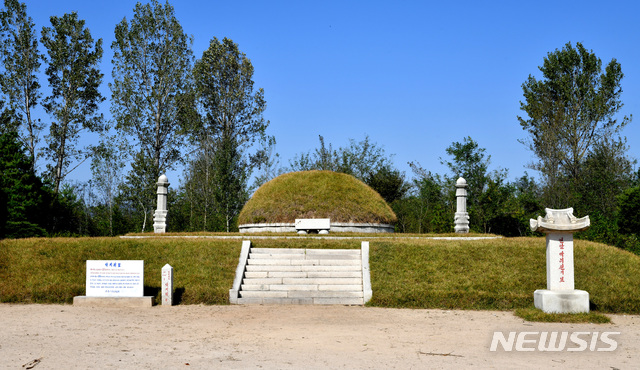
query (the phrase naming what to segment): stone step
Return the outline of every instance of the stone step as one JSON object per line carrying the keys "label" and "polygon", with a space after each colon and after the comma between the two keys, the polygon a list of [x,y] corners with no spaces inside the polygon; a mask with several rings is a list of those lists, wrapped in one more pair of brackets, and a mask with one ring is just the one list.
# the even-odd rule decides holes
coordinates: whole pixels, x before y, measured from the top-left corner
{"label": "stone step", "polygon": [[320,254],[343,255],[361,255],[361,250],[359,249],[307,249],[306,252],[307,255]]}
{"label": "stone step", "polygon": [[340,297],[349,298],[362,298],[363,294],[362,289],[358,291],[343,291],[339,292],[331,291],[290,291],[288,294],[288,298],[342,298]]}
{"label": "stone step", "polygon": [[362,292],[362,285],[354,284],[350,285],[314,284],[297,284],[291,285],[275,284],[271,285],[267,284],[243,284],[241,287],[241,291],[245,292],[254,291],[306,291],[311,292],[318,291],[341,292],[357,291]]}
{"label": "stone step", "polygon": [[265,284],[259,285],[250,285],[242,284],[240,292],[260,291],[265,292],[269,291],[273,292],[280,291],[352,291],[362,291],[362,284],[341,285],[325,284],[273,284],[269,285]]}
{"label": "stone step", "polygon": [[341,297],[339,298],[313,298],[313,304],[317,304],[324,305],[322,304],[331,305],[364,305],[364,298],[349,298]]}
{"label": "stone step", "polygon": [[360,268],[356,271],[315,271],[317,272],[311,271],[306,272],[308,278],[324,278],[328,277],[335,278],[358,278],[362,279],[362,273]]}
{"label": "stone step", "polygon": [[361,291],[344,291],[340,292],[328,291],[242,291],[240,296],[244,298],[363,298],[363,292]]}
{"label": "stone step", "polygon": [[268,259],[272,260],[295,259],[305,259],[306,255],[304,254],[287,254],[281,253],[281,254],[259,253],[250,253],[249,255],[249,259],[258,260],[263,260]]}
{"label": "stone step", "polygon": [[282,248],[281,248],[251,248],[251,253],[257,253],[255,254],[261,253],[282,254],[290,254],[292,253],[305,254],[305,249]]}
{"label": "stone step", "polygon": [[288,298],[288,291],[253,291],[239,290],[239,297],[244,298]]}
{"label": "stone step", "polygon": [[315,304],[324,305],[322,304],[331,305],[364,305],[364,298],[238,298],[238,304],[274,304],[278,305],[287,304]]}
{"label": "stone step", "polygon": [[323,265],[246,265],[246,272],[319,272],[328,272],[361,271],[361,266],[355,265],[343,265],[339,266]]}
{"label": "stone step", "polygon": [[283,260],[287,259],[294,260],[361,260],[361,256],[358,254],[291,254],[287,254],[281,253],[277,254],[265,253],[249,253],[249,259],[260,260],[270,259],[271,260]]}
{"label": "stone step", "polygon": [[362,278],[362,273],[358,270],[356,271],[281,271],[248,271],[244,273],[245,278]]}
{"label": "stone step", "polygon": [[349,298],[362,298],[363,294],[362,290],[356,291],[309,291],[303,290],[281,291],[253,291],[248,290],[240,292],[240,296],[244,298],[342,298],[340,297]]}
{"label": "stone step", "polygon": [[237,299],[237,304],[272,304],[276,305],[293,304],[299,305],[304,304],[314,304],[313,298],[272,298],[250,297],[248,298],[242,297]]}
{"label": "stone step", "polygon": [[287,277],[279,278],[271,277],[273,278],[247,278],[243,279],[243,285],[274,285],[278,284],[291,285],[319,285],[323,284],[346,285],[355,285],[362,284],[362,278],[344,278],[328,277],[306,278],[291,278]]}
{"label": "stone step", "polygon": [[329,250],[307,249],[263,248],[252,248],[249,252],[243,276],[238,293],[237,303],[242,304],[328,304],[359,305],[364,304],[362,259],[360,250]]}
{"label": "stone step", "polygon": [[352,249],[348,250],[342,249],[300,249],[278,248],[251,248],[251,253],[258,254],[306,254],[310,255],[317,254],[345,255],[360,255],[361,251],[358,249]]}
{"label": "stone step", "polygon": [[250,258],[246,261],[248,265],[270,265],[268,266],[280,265],[285,266],[290,265],[315,266],[313,265],[324,266],[341,266],[346,265],[361,266],[361,259],[348,259],[344,260],[328,259],[254,259]]}

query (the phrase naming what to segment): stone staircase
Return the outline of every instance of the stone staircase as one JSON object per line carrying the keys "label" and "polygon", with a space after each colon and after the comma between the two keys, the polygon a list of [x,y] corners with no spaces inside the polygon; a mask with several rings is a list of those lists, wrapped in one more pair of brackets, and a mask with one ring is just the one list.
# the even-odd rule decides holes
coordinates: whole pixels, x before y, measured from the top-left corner
{"label": "stone staircase", "polygon": [[368,265],[368,242],[365,249],[366,261],[363,269],[363,250],[297,249],[271,248],[249,248],[243,269],[242,255],[233,288],[230,292],[230,302],[238,304],[324,304],[363,305],[370,297],[370,287]]}

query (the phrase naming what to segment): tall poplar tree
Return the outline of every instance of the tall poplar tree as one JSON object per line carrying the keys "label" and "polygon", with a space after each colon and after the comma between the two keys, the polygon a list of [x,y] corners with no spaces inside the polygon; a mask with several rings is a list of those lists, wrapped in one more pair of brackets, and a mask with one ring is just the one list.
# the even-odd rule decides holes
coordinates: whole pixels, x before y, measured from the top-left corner
{"label": "tall poplar tree", "polygon": [[37,76],[41,63],[42,56],[38,50],[37,32],[32,19],[26,15],[26,5],[15,0],[4,0],[4,8],[0,13],[0,42],[1,48],[0,59],[4,68],[0,77],[0,87],[8,99],[9,106],[20,116],[21,127],[20,132],[20,139],[25,145],[29,153],[32,170],[35,168],[37,157],[36,147],[39,140],[39,134],[43,127],[39,121],[32,118],[31,112],[41,98],[40,87]]}
{"label": "tall poplar tree", "polygon": [[116,128],[128,136],[135,138],[136,153],[142,153],[151,163],[151,174],[137,174],[141,176],[157,179],[160,174],[173,167],[180,158],[180,151],[183,141],[180,131],[180,106],[183,95],[189,93],[191,73],[193,61],[192,38],[185,34],[175,15],[174,8],[167,2],[163,5],[153,0],[147,4],[137,3],[134,9],[134,17],[129,21],[125,18],[115,27],[115,40],[111,46],[113,50],[113,82],[110,86],[112,97],[111,111],[116,122]]}
{"label": "tall poplar tree", "polygon": [[91,183],[98,193],[100,199],[106,207],[109,235],[113,237],[114,231],[113,218],[116,205],[115,200],[118,194],[118,189],[122,181],[122,171],[125,166],[125,161],[119,154],[122,150],[118,145],[116,138],[112,137],[104,137],[101,141],[99,146],[95,148],[91,163],[92,178]]}
{"label": "tall poplar tree", "polygon": [[53,119],[47,139],[49,146],[48,156],[54,161],[53,165],[47,165],[54,183],[54,193],[59,193],[61,183],[67,174],[73,170],[68,168],[73,160],[87,159],[88,155],[85,148],[77,148],[76,145],[82,131],[100,132],[105,130],[102,114],[98,114],[98,105],[105,100],[98,89],[103,77],[98,68],[102,55],[102,39],[94,41],[84,21],[79,19],[77,13],[73,12],[62,17],[52,16],[50,19],[52,27],[43,27],[41,41],[48,53],[46,72],[51,90],[51,94],[45,98],[43,105],[46,111]]}
{"label": "tall poplar tree", "polygon": [[574,48],[570,42],[561,49],[548,53],[540,69],[543,78],[538,79],[530,75],[526,82],[522,85],[525,101],[519,104],[528,117],[518,117],[521,126],[529,135],[525,143],[537,158],[537,162],[531,164],[532,168],[541,172],[546,182],[546,204],[555,207],[565,207],[572,196],[569,191],[581,181],[585,161],[595,148],[609,144],[618,145],[622,142],[618,138],[620,130],[630,121],[630,117],[624,117],[619,121],[617,115],[623,105],[620,98],[622,91],[620,83],[623,77],[621,66],[614,58],[603,69],[601,60],[593,52],[588,50],[579,42]]}
{"label": "tall poplar tree", "polygon": [[194,121],[190,131],[192,140],[203,156],[211,156],[210,168],[214,199],[218,210],[224,217],[225,229],[229,231],[233,220],[248,197],[247,190],[247,181],[253,168],[257,165],[263,153],[251,156],[245,155],[248,148],[260,138],[264,138],[266,128],[269,122],[264,119],[263,113],[266,108],[263,88],[254,91],[253,70],[251,62],[232,40],[225,38],[221,41],[213,37],[208,49],[204,51],[202,58],[195,63],[194,74],[196,90],[196,99],[202,118]]}

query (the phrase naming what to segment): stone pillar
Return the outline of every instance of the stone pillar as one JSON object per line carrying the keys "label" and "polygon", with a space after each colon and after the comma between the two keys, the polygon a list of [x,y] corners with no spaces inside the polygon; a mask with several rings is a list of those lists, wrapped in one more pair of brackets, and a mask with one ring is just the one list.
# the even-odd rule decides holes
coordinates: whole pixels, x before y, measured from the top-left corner
{"label": "stone pillar", "polygon": [[162,278],[161,283],[162,281],[162,306],[166,305],[171,306],[173,302],[173,268],[167,263],[162,269]]}
{"label": "stone pillar", "polygon": [[557,210],[547,208],[545,218],[540,217],[536,220],[530,219],[531,230],[546,233],[546,257],[547,289],[534,291],[534,306],[548,313],[570,313],[589,312],[589,292],[575,289],[574,276],[573,245],[573,232],[584,230],[590,226],[589,216],[579,219],[573,216],[573,208]]}
{"label": "stone pillar", "polygon": [[168,179],[165,175],[161,175],[158,180],[157,184],[157,209],[154,214],[154,233],[166,233],[166,217],[168,212],[167,209],[167,196],[169,184]]}
{"label": "stone pillar", "polygon": [[467,190],[466,189],[467,185],[466,180],[461,177],[456,181],[456,192],[457,206],[454,221],[455,226],[454,229],[456,233],[469,233],[469,216],[466,207]]}

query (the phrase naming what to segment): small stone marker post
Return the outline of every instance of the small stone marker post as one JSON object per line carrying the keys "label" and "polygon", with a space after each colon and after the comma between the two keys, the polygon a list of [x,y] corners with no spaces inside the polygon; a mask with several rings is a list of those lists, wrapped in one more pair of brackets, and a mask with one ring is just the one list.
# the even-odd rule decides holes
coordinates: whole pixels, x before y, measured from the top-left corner
{"label": "small stone marker post", "polygon": [[531,219],[530,224],[532,231],[539,231],[546,234],[546,254],[547,290],[539,289],[534,292],[534,304],[536,308],[548,313],[572,313],[589,312],[589,293],[583,290],[576,290],[574,282],[573,241],[573,233],[587,229],[590,225],[589,215],[579,219],[573,215],[573,208],[556,210],[547,208],[545,218],[538,216],[537,220]]}
{"label": "small stone marker post", "polygon": [[162,269],[162,305],[172,306],[173,301],[173,268],[167,263]]}
{"label": "small stone marker post", "polygon": [[161,175],[158,180],[157,184],[157,209],[154,214],[154,233],[166,233],[166,217],[168,212],[167,209],[167,197],[169,184],[168,179],[165,175]]}
{"label": "small stone marker post", "polygon": [[457,206],[455,215],[454,220],[454,229],[456,233],[469,233],[469,215],[466,208],[467,189],[466,191],[467,184],[464,178],[460,177],[456,183],[456,192]]}

